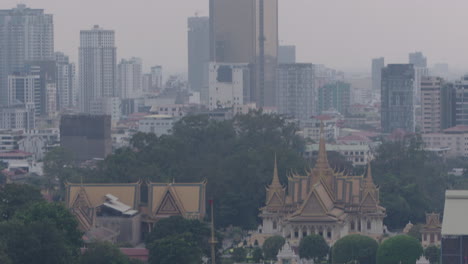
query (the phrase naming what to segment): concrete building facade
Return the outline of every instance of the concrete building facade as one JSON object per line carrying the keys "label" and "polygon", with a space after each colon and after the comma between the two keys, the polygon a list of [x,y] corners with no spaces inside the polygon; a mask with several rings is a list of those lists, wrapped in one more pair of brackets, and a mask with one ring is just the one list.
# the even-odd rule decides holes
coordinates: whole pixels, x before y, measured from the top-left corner
{"label": "concrete building facade", "polygon": [[187,22],[188,26],[188,81],[190,89],[193,91],[201,92],[202,89],[207,86],[208,66],[210,59],[210,39],[209,34],[210,30],[209,21],[209,17],[200,17],[197,16],[193,17],[189,17]]}
{"label": "concrete building facade", "polygon": [[442,115],[441,108],[441,90],[444,83],[444,79],[437,77],[423,77],[421,81],[421,96],[422,122],[421,127],[423,133],[436,133],[441,131],[441,119]]}
{"label": "concrete building facade", "polygon": [[313,64],[297,63],[292,63],[290,64],[279,64],[277,70],[277,89],[276,96],[278,113],[302,120],[311,118],[312,116],[316,114],[316,105],[317,99],[313,79]]}
{"label": "concrete building facade", "polygon": [[415,72],[412,64],[389,64],[388,66],[382,69],[381,106],[381,122],[382,132],[386,133],[390,133],[397,129],[401,129],[408,132],[415,132],[415,95],[414,90]]}
{"label": "concrete building facade", "polygon": [[7,94],[8,86],[7,81],[8,75],[23,68],[27,61],[54,60],[54,35],[53,16],[50,14],[45,14],[43,9],[32,9],[23,4],[18,4],[16,8],[5,10],[0,10],[0,105],[7,105]]}
{"label": "concrete building facade", "polygon": [[69,109],[76,109],[78,105],[78,91],[76,71],[76,67],[75,63],[71,63],[68,56],[61,52],[55,52],[56,70],[56,75],[57,97],[58,99],[57,104],[57,108],[59,111]]}
{"label": "concrete building facade", "polygon": [[121,99],[138,98],[142,93],[142,60],[139,58],[132,58],[128,60],[122,59],[118,66],[118,78],[119,96]]}
{"label": "concrete building facade", "polygon": [[96,25],[90,30],[84,30],[80,31],[79,66],[80,102],[80,110],[84,113],[91,113],[94,104],[101,104],[101,98],[118,97],[117,82],[116,53],[115,40],[115,34],[113,30],[106,30]]}

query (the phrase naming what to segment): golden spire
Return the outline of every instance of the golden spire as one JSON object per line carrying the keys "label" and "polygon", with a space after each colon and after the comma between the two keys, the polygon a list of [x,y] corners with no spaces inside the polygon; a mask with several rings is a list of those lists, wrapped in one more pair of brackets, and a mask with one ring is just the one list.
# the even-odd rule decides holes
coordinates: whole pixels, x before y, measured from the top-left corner
{"label": "golden spire", "polygon": [[277,165],[277,161],[276,154],[275,152],[274,169],[273,178],[272,182],[270,186],[270,188],[282,188],[282,186],[279,179]]}
{"label": "golden spire", "polygon": [[321,121],[320,128],[320,134],[319,151],[317,160],[316,165],[315,167],[319,169],[326,169],[330,168],[327,157],[326,144],[324,134],[324,126],[323,121]]}
{"label": "golden spire", "polygon": [[365,181],[365,185],[368,187],[373,187],[375,186],[373,180],[371,166],[371,161],[369,161],[368,164],[367,174],[364,180]]}

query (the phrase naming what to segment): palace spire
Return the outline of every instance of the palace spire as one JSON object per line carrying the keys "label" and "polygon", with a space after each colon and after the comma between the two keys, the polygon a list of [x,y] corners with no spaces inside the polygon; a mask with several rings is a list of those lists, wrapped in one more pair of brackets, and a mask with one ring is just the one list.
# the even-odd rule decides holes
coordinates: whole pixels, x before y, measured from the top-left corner
{"label": "palace spire", "polygon": [[324,169],[328,169],[330,168],[327,156],[326,145],[324,133],[324,126],[323,122],[321,122],[320,127],[320,132],[319,151],[317,161],[315,167],[316,168],[320,170]]}

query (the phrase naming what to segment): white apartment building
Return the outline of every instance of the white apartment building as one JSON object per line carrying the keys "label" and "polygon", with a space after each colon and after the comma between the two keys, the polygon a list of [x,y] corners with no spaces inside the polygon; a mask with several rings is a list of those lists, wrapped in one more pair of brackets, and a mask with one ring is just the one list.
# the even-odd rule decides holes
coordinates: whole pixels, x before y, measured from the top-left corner
{"label": "white apartment building", "polygon": [[468,126],[464,125],[459,125],[454,127],[446,129],[441,133],[436,133],[422,134],[422,138],[425,144],[426,150],[433,151],[440,154],[444,155],[448,157],[468,157]]}
{"label": "white apartment building", "polygon": [[250,101],[250,69],[248,64],[238,63],[210,63],[209,70],[209,90],[208,94],[209,98],[208,107],[210,110],[222,108],[232,108],[241,105]]}
{"label": "white apartment building", "polygon": [[153,133],[159,136],[167,134],[170,134],[174,123],[178,120],[174,117],[166,115],[149,115],[138,121],[138,130],[139,132],[148,133]]}
{"label": "white apartment building", "polygon": [[142,60],[139,58],[132,58],[128,60],[122,59],[118,66],[118,75],[119,97],[122,99],[135,98],[139,97],[142,93]]}
{"label": "white apartment building", "polygon": [[[365,166],[371,161],[373,157],[371,149],[369,145],[362,145],[332,144],[326,144],[327,151],[334,151],[339,153],[345,157],[345,159],[353,164],[353,166]],[[310,158],[317,155],[319,148],[319,144],[307,144],[305,150],[304,156],[307,158]]]}
{"label": "white apartment building", "polygon": [[101,98],[118,97],[117,80],[116,58],[115,35],[114,30],[105,30],[96,25],[90,30],[81,30],[80,35],[79,62],[80,103],[81,111],[85,113],[91,113],[92,104],[100,104]]}

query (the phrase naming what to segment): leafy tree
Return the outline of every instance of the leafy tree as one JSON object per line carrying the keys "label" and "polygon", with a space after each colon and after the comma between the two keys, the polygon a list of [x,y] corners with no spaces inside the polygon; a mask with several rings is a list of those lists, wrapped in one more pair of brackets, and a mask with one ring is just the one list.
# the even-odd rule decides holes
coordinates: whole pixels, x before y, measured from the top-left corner
{"label": "leafy tree", "polygon": [[147,246],[149,250],[149,264],[171,264],[176,263],[197,264],[201,263],[202,259],[203,253],[201,249],[193,237],[191,233],[185,233],[180,235],[176,235],[156,240]]}
{"label": "leafy tree", "polygon": [[263,258],[263,253],[261,248],[257,247],[255,247],[252,252],[252,258],[255,263],[258,263],[265,258]]}
{"label": "leafy tree", "polygon": [[440,259],[440,256],[441,252],[440,248],[434,245],[430,245],[432,246],[428,246],[424,251],[424,256],[429,260],[431,264],[435,264],[439,263]]}
{"label": "leafy tree", "polygon": [[279,251],[283,246],[285,243],[285,239],[281,236],[274,236],[267,238],[264,242],[263,247],[262,247],[265,259],[270,260],[276,260],[276,257]]}
{"label": "leafy tree", "polygon": [[72,178],[76,172],[73,168],[73,155],[68,151],[61,147],[56,147],[47,152],[43,160],[44,164],[44,174],[47,179],[47,188],[52,190],[55,183],[58,179],[60,190],[62,191],[64,190],[65,182]]}
{"label": "leafy tree", "polygon": [[12,220],[6,222],[0,223],[0,231],[1,235],[0,240],[6,247],[5,252],[12,263],[26,263],[49,264],[75,263],[77,257],[75,253],[79,248],[71,250],[67,246],[67,240],[64,233],[60,230],[52,223],[48,221],[37,221],[27,224],[20,222],[22,221]]}
{"label": "leafy tree", "polygon": [[33,203],[44,200],[39,190],[31,186],[27,185],[10,184],[6,184],[0,192],[0,221],[4,220],[8,220],[14,215],[16,211],[26,207]]}
{"label": "leafy tree", "polygon": [[346,236],[338,240],[334,245],[332,249],[332,257],[333,263],[339,264],[340,263],[352,263],[354,262],[362,264],[374,264],[376,261],[376,255],[378,247],[378,243],[373,239],[369,237],[361,235],[356,234]]}
{"label": "leafy tree", "polygon": [[50,224],[55,226],[62,234],[64,239],[63,244],[73,255],[78,255],[79,251],[78,250],[82,244],[82,233],[78,228],[78,223],[75,217],[70,212],[70,211],[61,204],[57,203],[40,202],[32,204],[27,208],[20,211],[15,215],[15,219],[20,221],[27,225],[40,221],[45,221]]}
{"label": "leafy tree", "polygon": [[300,258],[311,259],[316,263],[318,263],[324,259],[328,255],[329,251],[329,247],[325,240],[322,236],[313,234],[315,235],[310,235],[305,237],[300,241],[299,248],[299,254]]}
{"label": "leafy tree", "polygon": [[247,252],[245,248],[241,247],[237,247],[239,248],[234,248],[232,254],[232,259],[236,262],[241,262],[245,260],[247,256]]}
{"label": "leafy tree", "polygon": [[411,237],[407,235],[397,235],[386,240],[381,244],[377,252],[377,264],[391,264],[398,263],[407,264],[411,264],[415,263],[418,258],[422,255],[423,249],[419,241],[415,238]]}
{"label": "leafy tree", "polygon": [[116,264],[129,264],[130,262],[127,256],[120,251],[118,247],[109,242],[97,242],[89,245],[84,254],[81,256],[80,261],[83,264],[93,263],[94,264],[105,264],[109,263]]}

